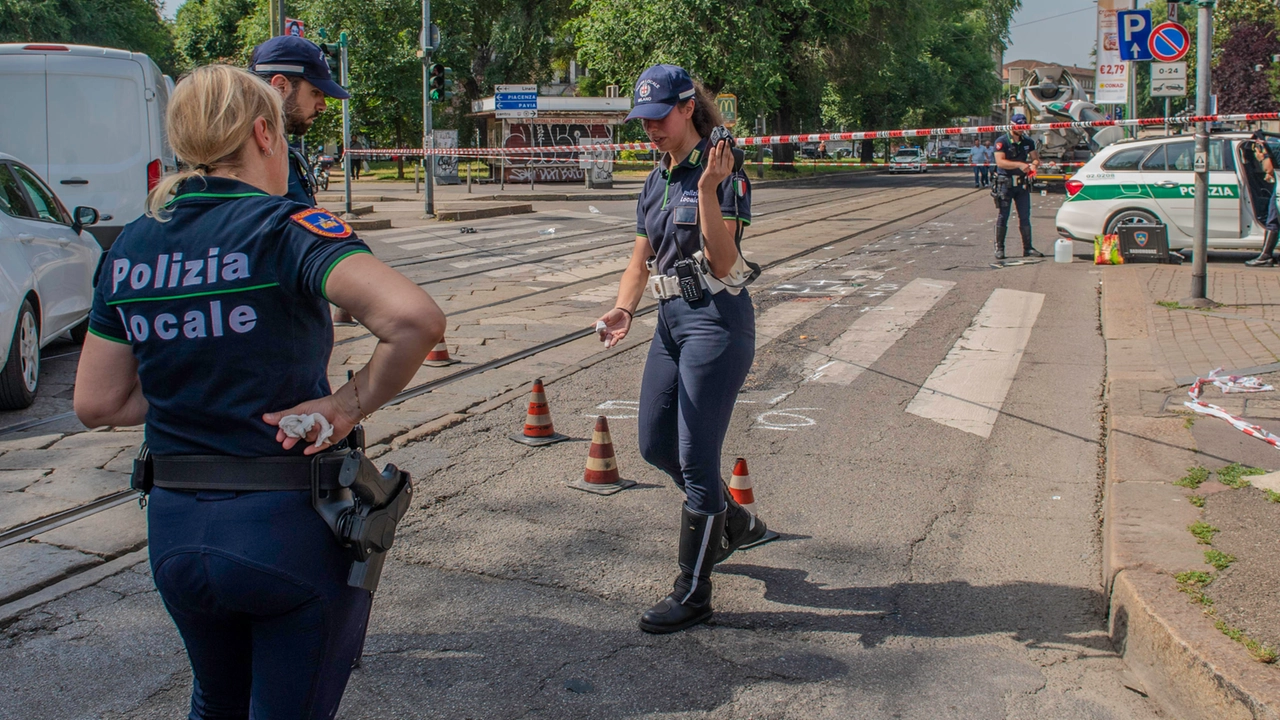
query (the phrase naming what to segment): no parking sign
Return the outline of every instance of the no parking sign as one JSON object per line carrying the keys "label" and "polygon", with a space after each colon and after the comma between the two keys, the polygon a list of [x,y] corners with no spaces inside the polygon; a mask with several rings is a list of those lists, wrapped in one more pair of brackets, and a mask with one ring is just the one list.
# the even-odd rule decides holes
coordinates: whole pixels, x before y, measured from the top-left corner
{"label": "no parking sign", "polygon": [[1161,24],[1152,31],[1148,40],[1149,49],[1153,57],[1162,62],[1175,62],[1184,58],[1189,50],[1191,38],[1187,29],[1179,23],[1169,21]]}

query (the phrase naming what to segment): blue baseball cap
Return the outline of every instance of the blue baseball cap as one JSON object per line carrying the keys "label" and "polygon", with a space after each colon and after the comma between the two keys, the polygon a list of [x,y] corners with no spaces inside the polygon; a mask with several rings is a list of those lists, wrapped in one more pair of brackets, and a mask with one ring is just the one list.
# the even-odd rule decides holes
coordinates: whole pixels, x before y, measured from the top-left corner
{"label": "blue baseball cap", "polygon": [[694,97],[695,91],[693,80],[684,69],[674,65],[660,64],[651,67],[644,71],[635,85],[633,96],[634,107],[625,120],[639,118],[657,120],[665,118],[678,103]]}
{"label": "blue baseball cap", "polygon": [[248,69],[257,75],[269,78],[277,74],[304,78],[330,97],[343,100],[350,97],[349,93],[334,81],[323,53],[315,43],[297,36],[287,35],[271,38],[254,48]]}
{"label": "blue baseball cap", "polygon": [[1021,113],[1019,113],[1012,116],[1011,120],[1012,124],[1019,125],[1023,125],[1028,124],[1028,119],[1026,115]]}

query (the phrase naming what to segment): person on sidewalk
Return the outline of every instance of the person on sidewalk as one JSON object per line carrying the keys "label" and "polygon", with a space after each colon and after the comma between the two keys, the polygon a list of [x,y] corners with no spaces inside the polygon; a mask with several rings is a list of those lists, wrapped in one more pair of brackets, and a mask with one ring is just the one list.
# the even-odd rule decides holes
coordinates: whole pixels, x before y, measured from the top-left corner
{"label": "person on sidewalk", "polygon": [[642,615],[639,628],[650,633],[674,633],[711,618],[711,569],[736,549],[766,541],[766,526],[731,499],[721,476],[721,449],[735,403],[755,355],[754,305],[744,285],[751,280],[738,246],[743,228],[751,222],[750,180],[735,165],[731,142],[721,141],[709,148],[709,135],[722,123],[713,94],[696,84],[682,67],[658,64],[644,71],[634,87],[635,105],[627,119],[641,118],[647,136],[665,155],[647,180],[637,205],[637,235],[631,259],[622,277],[616,307],[600,317],[602,341],[611,348],[626,337],[646,286],[659,301],[657,326],[643,372],[639,414],[639,444],[643,459],[668,474],[684,492],[678,554],[678,572],[672,593]]}
{"label": "person on sidewalk", "polygon": [[[146,505],[151,569],[159,595],[183,639],[193,671],[190,718],[334,718],[364,638],[372,591],[351,584],[354,555],[313,505],[313,493],[337,489],[350,449],[344,439],[369,414],[404,388],[443,333],[445,318],[428,294],[379,260],[341,219],[285,197],[289,173],[282,98],[269,84],[238,67],[212,65],[195,69],[177,84],[165,116],[171,145],[185,169],[162,178],[148,196],[146,215],[130,223],[105,255],[77,373],[73,410],[87,427],[144,425],[151,487]],[[371,361],[334,393],[326,371],[333,339],[327,310],[330,300],[353,311],[379,340]],[[286,435],[284,418],[305,414],[316,426]],[[176,279],[180,262],[184,268],[182,293],[158,281],[171,268]]]}
{"label": "person on sidewalk", "polygon": [[1276,160],[1263,132],[1255,132],[1251,142],[1255,158],[1261,165],[1265,173],[1265,187],[1267,211],[1265,223],[1264,245],[1259,256],[1246,262],[1247,267],[1268,267],[1276,265],[1276,261],[1273,255],[1280,237],[1280,209],[1277,204]]}
{"label": "person on sidewalk", "polygon": [[[297,137],[304,136],[327,106],[327,97],[343,100],[350,97],[349,93],[333,80],[329,67],[320,48],[310,41],[300,37],[286,35],[271,38],[254,48],[249,65],[250,71],[267,81],[283,98],[285,110],[285,129],[288,134]],[[317,184],[312,170],[303,153],[291,147],[289,151],[289,173],[287,198],[314,207]],[[332,309],[333,323],[348,325],[354,324],[350,314],[335,305]]]}
{"label": "person on sidewalk", "polygon": [[980,139],[975,141],[970,152],[970,161],[972,165],[974,178],[974,188],[981,188],[984,184],[983,176],[986,170],[984,163],[984,153]]}
{"label": "person on sidewalk", "polygon": [[[995,244],[995,258],[1002,261],[1005,257],[1005,243],[1011,211],[1016,206],[1024,257],[1044,257],[1043,253],[1033,248],[1030,184],[1038,169],[1039,157],[1035,141],[1016,129],[1011,129],[1009,133],[998,138],[994,147],[994,158],[997,168],[993,193],[998,211]],[[1026,125],[1028,120],[1024,114],[1017,113],[1012,118],[1012,125]]]}

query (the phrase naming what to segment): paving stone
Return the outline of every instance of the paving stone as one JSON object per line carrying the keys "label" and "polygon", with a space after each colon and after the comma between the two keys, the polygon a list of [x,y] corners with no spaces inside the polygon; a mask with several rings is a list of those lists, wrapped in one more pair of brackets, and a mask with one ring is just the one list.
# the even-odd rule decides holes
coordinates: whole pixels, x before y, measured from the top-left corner
{"label": "paving stone", "polygon": [[124,448],[117,456],[104,466],[104,470],[115,473],[120,473],[131,474],[133,469],[133,461],[137,454],[136,448]]}
{"label": "paving stone", "polygon": [[44,468],[55,467],[68,469],[91,468],[102,468],[120,453],[122,446],[108,446],[75,448],[58,452],[52,452],[45,450],[15,450],[0,457],[0,470],[9,469]]}
{"label": "paving stone", "polygon": [[18,492],[47,475],[50,471],[46,469],[28,469],[21,470],[0,471],[0,492]]}
{"label": "paving stone", "polygon": [[71,524],[34,537],[36,541],[99,556],[105,559],[111,559],[140,548],[147,543],[147,518],[145,510],[136,502],[129,502],[95,514]]}
{"label": "paving stone", "polygon": [[49,451],[63,451],[82,448],[95,448],[112,447],[116,448],[135,447],[141,444],[144,439],[143,433],[134,431],[114,432],[99,431],[74,434],[66,437],[49,447]]}
{"label": "paving stone", "polygon": [[49,497],[24,493],[7,493],[0,493],[0,528],[6,529],[37,520],[57,512],[68,509],[77,505],[75,501],[62,498]]}
{"label": "paving stone", "polygon": [[29,434],[7,438],[0,442],[0,452],[8,452],[17,450],[46,448],[64,437],[64,433],[42,433],[37,431]]}
{"label": "paving stone", "polygon": [[36,495],[70,500],[79,503],[87,502],[121,490],[127,489],[129,485],[129,475],[96,469],[68,469],[58,468],[54,472],[28,487],[24,492],[25,495]]}
{"label": "paving stone", "polygon": [[0,549],[0,605],[8,602],[54,582],[79,569],[98,564],[102,561],[96,556],[41,543],[28,541]]}

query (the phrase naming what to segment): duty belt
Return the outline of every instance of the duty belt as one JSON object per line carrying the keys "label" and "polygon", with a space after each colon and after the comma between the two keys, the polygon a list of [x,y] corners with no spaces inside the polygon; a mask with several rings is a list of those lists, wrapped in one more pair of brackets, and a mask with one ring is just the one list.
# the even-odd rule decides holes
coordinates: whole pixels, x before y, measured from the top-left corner
{"label": "duty belt", "polygon": [[[658,300],[663,300],[682,297],[678,277],[673,275],[666,275],[652,274],[648,282],[648,288],[652,296]],[[703,288],[712,294],[718,293],[726,289],[725,285],[714,277],[704,273],[698,273]]]}
{"label": "duty belt", "polygon": [[338,480],[346,452],[333,452],[309,457],[294,456],[250,458],[210,455],[152,456],[154,471],[154,485],[165,489],[191,491],[262,491],[311,490],[313,477],[317,478],[321,490],[335,490],[341,487]]}

